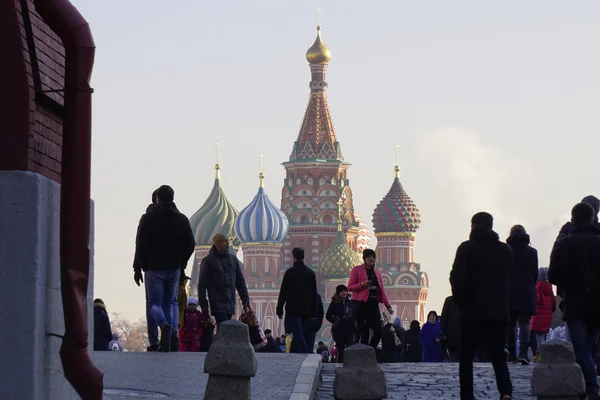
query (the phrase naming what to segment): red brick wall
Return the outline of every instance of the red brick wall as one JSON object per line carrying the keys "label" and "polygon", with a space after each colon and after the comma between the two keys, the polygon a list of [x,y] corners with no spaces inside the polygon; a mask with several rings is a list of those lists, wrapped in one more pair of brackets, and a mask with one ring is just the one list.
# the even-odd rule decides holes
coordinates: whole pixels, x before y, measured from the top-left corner
{"label": "red brick wall", "polygon": [[[65,50],[59,38],[48,27],[37,14],[32,0],[12,0],[14,12],[6,13],[1,17],[6,21],[10,18],[17,20],[22,51],[20,60],[10,56],[7,61],[11,64],[11,74],[18,74],[19,69],[24,69],[27,77],[28,89],[19,86],[10,88],[13,94],[27,90],[28,106],[27,129],[22,121],[14,121],[7,125],[19,127],[11,132],[0,131],[0,135],[14,135],[13,140],[0,140],[6,146],[0,146],[0,157],[11,152],[18,154],[10,164],[0,164],[0,169],[9,169],[26,170],[38,173],[60,183],[62,143],[62,116],[65,56]],[[2,115],[9,119],[24,119],[24,113]],[[3,109],[8,109],[5,103],[11,99],[3,99],[0,105],[0,116]],[[15,34],[10,40],[19,40]],[[15,140],[14,137],[20,137],[24,140]],[[3,80],[11,80],[6,75]],[[5,52],[4,47],[0,51]],[[23,148],[24,143],[28,144]],[[1,53],[0,58],[4,58]]]}

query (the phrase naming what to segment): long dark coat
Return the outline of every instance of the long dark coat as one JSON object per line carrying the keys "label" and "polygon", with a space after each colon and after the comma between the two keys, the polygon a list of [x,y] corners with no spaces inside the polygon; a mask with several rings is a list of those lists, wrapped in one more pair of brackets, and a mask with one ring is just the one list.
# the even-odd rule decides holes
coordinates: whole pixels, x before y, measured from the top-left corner
{"label": "long dark coat", "polygon": [[529,235],[522,233],[516,233],[507,238],[507,244],[512,248],[514,261],[509,271],[509,307],[511,312],[518,312],[527,314],[531,316],[536,314],[536,291],[535,289],[538,277],[538,257],[537,250],[530,246],[530,239]]}

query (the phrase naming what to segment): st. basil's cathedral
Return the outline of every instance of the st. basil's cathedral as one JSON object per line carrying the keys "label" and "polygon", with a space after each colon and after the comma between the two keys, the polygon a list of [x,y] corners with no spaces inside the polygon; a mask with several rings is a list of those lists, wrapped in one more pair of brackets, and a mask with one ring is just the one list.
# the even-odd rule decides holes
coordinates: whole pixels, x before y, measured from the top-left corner
{"label": "st. basil's cathedral", "polygon": [[[217,158],[215,181],[212,190],[204,203],[189,219],[197,241],[191,277],[191,294],[197,295],[198,267],[212,245],[212,238],[218,232],[230,237],[231,251],[237,255],[241,246],[243,257],[243,269],[253,307],[263,328],[272,330],[275,335],[284,333],[283,325],[276,315],[276,307],[280,286],[285,270],[292,265],[291,251],[295,246],[305,249],[305,263],[315,270],[320,293],[326,309],[337,285],[347,284],[351,268],[362,263],[362,250],[370,247],[371,235],[367,226],[354,210],[353,196],[348,175],[350,165],[343,157],[340,143],[336,135],[326,95],[327,86],[326,73],[331,54],[321,39],[321,29],[318,25],[316,40],[306,53],[311,73],[310,96],[298,136],[294,144],[288,161],[282,163],[286,171],[280,209],[271,201],[265,190],[265,176],[260,171],[257,192],[253,200],[239,212],[228,200],[220,184],[220,165]],[[399,176],[400,169],[398,165],[394,166],[395,177],[388,192],[375,208],[372,221],[377,244],[377,268],[381,271],[385,288],[396,316],[400,316],[403,325],[407,330],[412,320],[424,321],[429,282],[428,276],[414,260],[413,245],[420,222],[420,212],[402,186]],[[318,337],[330,338],[330,328],[325,320],[325,327]]]}

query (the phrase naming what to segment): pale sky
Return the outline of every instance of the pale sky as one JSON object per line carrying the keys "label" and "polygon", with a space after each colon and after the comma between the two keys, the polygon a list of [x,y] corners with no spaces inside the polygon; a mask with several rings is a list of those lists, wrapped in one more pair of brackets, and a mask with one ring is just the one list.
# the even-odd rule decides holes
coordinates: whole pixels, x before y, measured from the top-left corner
{"label": "pale sky", "polygon": [[323,39],[333,54],[328,71],[328,96],[337,134],[346,160],[352,164],[348,174],[357,212],[371,229],[372,211],[393,182],[394,143],[400,142],[401,181],[423,214],[415,246],[415,259],[430,276],[429,309],[440,311],[443,299],[450,294],[448,276],[457,245],[468,237],[470,215],[485,209],[496,217],[496,229],[504,240],[512,223],[522,223],[532,234],[532,244],[540,250],[540,265],[547,265],[550,246],[572,206],[587,194],[600,195],[598,176],[600,65],[600,1],[532,1],[383,1],[376,4],[354,1],[227,1],[73,0],[91,25],[97,48],[92,84],[94,88],[92,195],[95,205],[95,296],[103,298],[109,310],[136,319],[144,316],[144,292],[134,284],[132,265],[136,227],[154,189],[163,183],[173,186],[178,208],[189,217],[202,205],[214,182],[215,141],[222,142],[222,184],[231,202],[240,210],[250,202],[258,188],[259,153],[265,153],[266,192],[279,205],[285,170],[280,164],[288,159],[308,101],[310,73],[304,55],[315,39],[318,7],[322,8]]}

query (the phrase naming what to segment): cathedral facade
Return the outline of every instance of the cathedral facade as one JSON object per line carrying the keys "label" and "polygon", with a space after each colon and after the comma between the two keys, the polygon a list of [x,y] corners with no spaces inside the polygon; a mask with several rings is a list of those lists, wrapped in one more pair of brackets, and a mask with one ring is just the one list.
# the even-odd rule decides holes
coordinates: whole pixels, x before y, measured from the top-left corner
{"label": "cathedral facade", "polygon": [[[309,100],[300,129],[288,160],[282,163],[285,170],[280,207],[275,206],[265,192],[263,172],[259,174],[258,191],[252,202],[239,212],[230,204],[220,185],[220,167],[217,162],[215,184],[203,206],[189,219],[196,238],[196,250],[193,263],[191,291],[195,295],[200,262],[209,251],[214,234],[223,233],[230,238],[231,251],[237,254],[241,246],[243,257],[243,269],[253,306],[264,329],[271,329],[276,335],[283,333],[283,326],[274,313],[284,271],[292,265],[291,251],[295,247],[305,248],[305,263],[315,270],[320,293],[326,308],[338,284],[346,284],[351,268],[362,263],[362,251],[371,245],[371,232],[355,211],[349,176],[350,164],[345,160],[333,125],[326,93],[327,89],[326,71],[332,55],[323,42],[319,25],[316,40],[306,53],[311,75]],[[427,275],[414,260],[413,245],[420,222],[420,212],[400,183],[399,168],[396,164],[393,185],[374,211],[372,222],[377,242],[377,268],[381,271],[385,288],[396,316],[400,317],[405,328],[414,320],[424,321],[429,282]],[[326,321],[320,337],[328,338],[330,334]]]}

